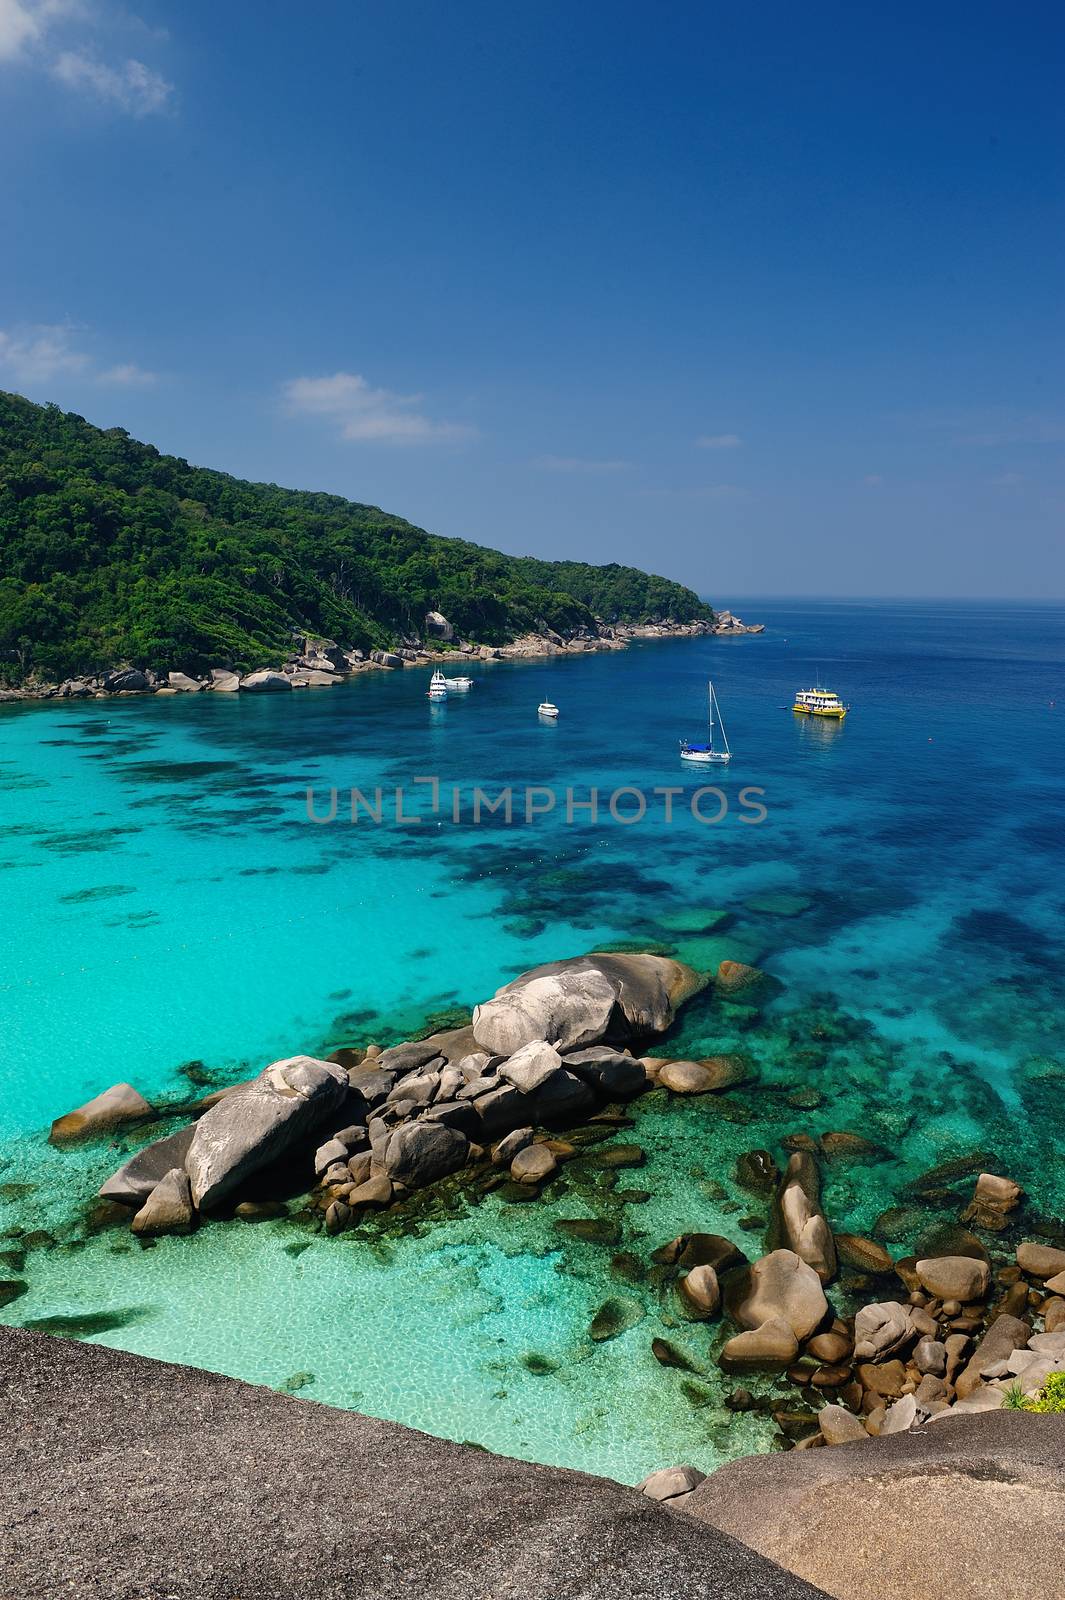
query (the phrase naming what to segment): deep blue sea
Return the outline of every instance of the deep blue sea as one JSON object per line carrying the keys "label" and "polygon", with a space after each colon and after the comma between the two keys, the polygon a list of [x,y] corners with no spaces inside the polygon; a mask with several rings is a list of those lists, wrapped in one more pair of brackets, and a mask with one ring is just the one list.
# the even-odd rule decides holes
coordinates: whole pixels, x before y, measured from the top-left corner
{"label": "deep blue sea", "polygon": [[[0,1216],[9,1275],[30,1285],[2,1316],[274,1385],[506,1452],[633,1480],[674,1460],[704,1466],[767,1444],[771,1426],[724,1410],[712,1328],[680,1324],[651,1279],[624,1277],[617,1255],[639,1258],[684,1229],[716,1230],[758,1250],[764,1203],[735,1185],[735,1155],[795,1132],[860,1131],[882,1148],[878,1159],[827,1166],[826,1207],[836,1228],[879,1234],[901,1255],[945,1215],[906,1187],[931,1165],[979,1152],[1024,1185],[1032,1212],[1065,1220],[1065,606],[746,602],[744,613],[769,625],[763,636],[643,644],[614,655],[476,666],[472,693],[431,708],[424,670],[367,675],[336,689],[267,696],[194,696],[0,707],[0,883],[4,884]],[[662,1053],[747,1052],[758,1080],[727,1095],[686,1102],[648,1095],[621,1138],[645,1148],[645,1167],[564,1181],[533,1205],[493,1197],[395,1230],[325,1239],[300,1224],[216,1224],[145,1249],[122,1232],[89,1230],[83,1206],[136,1139],[60,1153],[44,1143],[50,1120],[118,1079],[169,1098],[189,1092],[188,1062],[224,1083],[292,1053],[405,1037],[429,1015],[469,1007],[528,966],[620,941],[670,949],[707,971],[726,955],[756,962],[781,981],[766,1009],[695,1000]],[[726,771],[700,778],[677,761],[677,739],[703,734],[706,679],[713,678],[735,757]],[[792,693],[821,679],[853,706],[842,725],[793,717]],[[606,1344],[588,1339],[589,1322],[607,1296],[623,1299],[634,1326]],[[595,1215],[617,1224],[611,1248],[560,1236],[556,1219]],[[612,820],[609,796],[622,786],[647,797],[642,821]],[[674,1339],[694,1370],[665,1369],[649,1352],[655,1334]],[[382,803],[382,823],[347,820],[350,787]],[[515,809],[471,817],[474,787],[493,797],[509,785]],[[554,793],[554,810],[524,821],[527,787]],[[308,821],[307,789],[324,815],[332,787],[340,793],[335,823]],[[724,800],[705,796],[696,821],[689,800],[700,782],[720,786]],[[565,810],[598,788],[601,816]],[[561,706],[557,726],[536,717],[544,697]],[[419,822],[395,823],[396,789]]]}

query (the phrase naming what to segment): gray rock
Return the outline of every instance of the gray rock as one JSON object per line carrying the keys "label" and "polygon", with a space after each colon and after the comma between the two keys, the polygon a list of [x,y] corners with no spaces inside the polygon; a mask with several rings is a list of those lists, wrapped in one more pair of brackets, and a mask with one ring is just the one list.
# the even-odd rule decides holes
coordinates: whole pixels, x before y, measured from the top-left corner
{"label": "gray rock", "polygon": [[438,1072],[430,1071],[420,1071],[402,1075],[387,1097],[389,1104],[402,1100],[418,1106],[427,1106],[431,1104],[440,1087],[440,1076]]}
{"label": "gray rock", "polygon": [[337,1138],[332,1138],[319,1147],[315,1153],[314,1162],[314,1172],[318,1177],[327,1172],[329,1168],[338,1162],[346,1164],[348,1153],[348,1148],[345,1143]]}
{"label": "gray rock", "polygon": [[267,668],[249,674],[241,680],[240,687],[243,692],[268,692],[291,691],[292,686],[288,676],[278,671]]}
{"label": "gray rock", "polygon": [[562,1069],[539,1087],[532,1096],[523,1098],[527,1107],[532,1106],[531,1120],[535,1123],[563,1125],[570,1123],[595,1107],[596,1099],[594,1092],[587,1083],[566,1069]]}
{"label": "gray rock", "polygon": [[524,1147],[514,1156],[510,1168],[510,1177],[514,1182],[535,1185],[545,1181],[557,1171],[557,1162],[552,1152],[542,1143],[534,1143]]}
{"label": "gray rock", "polygon": [[[997,1317],[990,1325],[965,1368],[956,1375],[955,1386],[959,1398],[964,1399],[981,1384],[984,1369],[1000,1360],[1008,1359],[1015,1349],[1026,1347],[1031,1330],[1026,1322],[1014,1316],[1004,1314]],[[949,1352],[950,1344],[949,1338],[945,1343]]]}
{"label": "gray rock", "polygon": [[880,1437],[909,1430],[914,1424],[917,1418],[917,1407],[914,1394],[910,1393],[895,1401],[888,1409],[880,1428]]}
{"label": "gray rock", "polygon": [[467,1101],[437,1101],[423,1114],[426,1121],[440,1122],[449,1127],[454,1128],[472,1138],[479,1134],[481,1130],[480,1120],[472,1104]]}
{"label": "gray rock", "polygon": [[195,1224],[195,1214],[192,1209],[192,1196],[189,1189],[189,1176],[182,1166],[174,1166],[157,1183],[144,1204],[133,1219],[133,1232],[153,1239],[159,1234],[190,1234]]}
{"label": "gray rock", "polygon": [[689,968],[668,958],[646,955],[597,954],[535,968],[499,990],[493,999],[474,1009],[474,1037],[483,1048],[510,1055],[534,1039],[555,1044],[563,1053],[601,1042],[623,1042],[667,1029],[679,1005],[703,986],[703,980]]}
{"label": "gray rock", "polygon": [[494,1165],[504,1166],[509,1165],[516,1155],[533,1141],[534,1129],[530,1126],[513,1130],[504,1137],[492,1151],[491,1158]]}
{"label": "gray rock", "polygon": [[436,1043],[430,1039],[422,1041],[409,1041],[386,1049],[376,1059],[375,1066],[376,1070],[389,1071],[401,1075],[426,1067],[429,1063],[434,1062],[442,1067],[445,1063],[441,1057]]}
{"label": "gray rock", "polygon": [[817,1418],[819,1427],[826,1444],[834,1446],[857,1442],[868,1442],[869,1437],[860,1418],[840,1404],[830,1404],[819,1410]]}
{"label": "gray rock", "polygon": [[553,1046],[543,1041],[535,1040],[521,1047],[498,1067],[499,1076],[523,1093],[531,1094],[561,1070],[561,1057]]}
{"label": "gray rock", "polygon": [[481,1121],[482,1131],[485,1137],[489,1138],[529,1122],[534,1108],[528,1099],[511,1085],[504,1084],[473,1099],[474,1107]]}
{"label": "gray rock", "polygon": [[101,1197],[130,1205],[142,1205],[162,1178],[175,1166],[183,1166],[195,1131],[195,1124],[190,1124],[176,1132],[146,1146],[127,1161],[101,1186],[98,1192]]}
{"label": "gray rock", "polygon": [[149,683],[144,671],[126,666],[107,673],[102,680],[104,689],[110,693],[144,692],[149,688]]}
{"label": "gray rock", "polygon": [[584,1050],[567,1054],[562,1061],[566,1069],[580,1077],[606,1098],[628,1098],[643,1091],[647,1086],[646,1074],[641,1064],[631,1056],[603,1046],[594,1046]]}
{"label": "gray rock", "polygon": [[458,1170],[465,1162],[470,1143],[463,1134],[442,1124],[423,1120],[402,1126],[391,1135],[384,1152],[384,1166],[388,1177],[411,1188],[423,1187]]}
{"label": "gray rock", "polygon": [[873,1302],[860,1308],[856,1314],[854,1328],[854,1355],[859,1361],[877,1361],[885,1359],[912,1342],[915,1332],[909,1307],[897,1301]]}
{"label": "gray rock", "polygon": [[296,1142],[308,1137],[345,1100],[349,1087],[347,1074],[337,1065],[301,1055],[272,1064],[247,1086],[230,1095],[206,1112],[197,1124],[186,1159],[195,1206],[209,1210],[231,1195],[248,1176],[271,1164]]}
{"label": "gray rock", "polygon": [[114,1085],[76,1109],[53,1121],[49,1135],[49,1143],[56,1146],[71,1144],[100,1135],[126,1123],[143,1120],[154,1115],[152,1106],[132,1085],[123,1082]]}
{"label": "gray rock", "polygon": [[200,692],[204,686],[198,681],[179,671],[169,671],[168,676],[168,683],[170,687],[181,692]]}
{"label": "gray rock", "polygon": [[923,1337],[918,1343],[914,1352],[914,1361],[921,1374],[929,1374],[941,1379],[946,1370],[947,1356],[946,1347],[941,1341]]}
{"label": "gray rock", "polygon": [[1065,1271],[1065,1250],[1042,1245],[1032,1242],[1024,1242],[1018,1248],[1016,1254],[1017,1263],[1023,1272],[1036,1279],[1047,1279]]}
{"label": "gray rock", "polygon": [[211,681],[209,687],[211,691],[218,693],[236,693],[240,688],[240,679],[238,674],[234,672],[220,669],[211,669]]}
{"label": "gray rock", "polygon": [[397,1076],[391,1072],[377,1070],[373,1068],[360,1068],[349,1072],[348,1077],[351,1089],[360,1096],[369,1109],[384,1103],[395,1084]]}
{"label": "gray rock", "polygon": [[798,1353],[798,1341],[787,1320],[779,1315],[773,1315],[755,1328],[744,1331],[727,1340],[720,1353],[719,1363],[724,1371],[731,1374],[761,1371],[771,1372],[783,1370],[794,1361]]}
{"label": "gray rock", "polygon": [[132,1230],[135,1234],[150,1237],[166,1234],[186,1234],[192,1230],[195,1220],[188,1175],[183,1168],[173,1168],[160,1180],[133,1219]]}
{"label": "gray rock", "polygon": [[688,1494],[705,1481],[706,1474],[690,1466],[678,1466],[657,1471],[649,1475],[636,1486],[637,1491],[653,1501],[666,1502]]}
{"label": "gray rock", "polygon": [[[3,1590],[12,1597],[118,1600],[174,1595],[183,1600],[407,1600],[425,1594],[436,1600],[679,1600],[822,1600],[824,1596],[710,1527],[608,1480],[525,1462],[194,1369],[148,1360],[106,1347],[0,1327],[0,1404],[18,1416],[18,1441],[0,1459],[0,1524],[5,1529]],[[296,1484],[300,1506],[315,1508],[295,1528],[291,1516],[264,1516],[263,1506],[292,1506]],[[225,1515],[219,1515],[219,1485],[225,1485]],[[370,1472],[349,1466],[373,1462]]]}

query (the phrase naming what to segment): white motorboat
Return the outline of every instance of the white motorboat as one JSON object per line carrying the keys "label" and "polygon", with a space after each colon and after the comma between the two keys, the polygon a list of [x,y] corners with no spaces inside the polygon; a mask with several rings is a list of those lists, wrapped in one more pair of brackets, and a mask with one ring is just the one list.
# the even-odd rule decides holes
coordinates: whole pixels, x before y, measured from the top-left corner
{"label": "white motorboat", "polygon": [[543,718],[550,720],[554,720],[558,718],[559,714],[559,708],[553,703],[549,701],[543,701],[538,707],[538,715]]}
{"label": "white motorboat", "polygon": [[446,687],[448,692],[466,692],[472,689],[474,681],[472,677],[466,676],[456,676],[445,678]]}
{"label": "white motorboat", "polygon": [[[708,681],[708,724],[706,744],[693,744],[685,740],[680,741],[680,756],[682,760],[695,764],[703,764],[707,765],[729,762],[731,755],[719,707],[717,703],[712,681]],[[717,713],[717,725],[720,730],[721,741],[720,746],[715,747],[715,709]]]}

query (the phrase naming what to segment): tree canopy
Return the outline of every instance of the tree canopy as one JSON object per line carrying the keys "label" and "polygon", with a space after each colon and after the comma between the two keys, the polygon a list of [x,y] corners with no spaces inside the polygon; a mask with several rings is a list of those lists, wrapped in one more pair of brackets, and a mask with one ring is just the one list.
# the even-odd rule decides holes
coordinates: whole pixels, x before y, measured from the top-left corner
{"label": "tree canopy", "polygon": [[496,644],[545,625],[560,632],[604,622],[711,619],[712,612],[691,589],[629,567],[509,556],[469,542],[434,536],[376,507],[329,495],[248,482],[162,454],[118,428],[99,430],[77,415],[0,392],[0,662],[7,677],[56,676],[99,670],[124,661],[143,667],[201,669],[229,664],[245,669],[280,662],[298,634],[325,635],[349,647],[374,647],[421,634],[427,610],[442,611],[462,637]]}

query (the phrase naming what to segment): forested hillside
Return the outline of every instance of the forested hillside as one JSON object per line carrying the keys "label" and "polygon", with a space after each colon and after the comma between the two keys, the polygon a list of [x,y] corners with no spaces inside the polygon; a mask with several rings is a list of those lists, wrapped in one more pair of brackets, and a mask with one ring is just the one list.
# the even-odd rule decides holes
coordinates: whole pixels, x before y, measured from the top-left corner
{"label": "forested hillside", "polygon": [[53,677],[96,670],[124,660],[143,667],[199,669],[230,663],[246,668],[277,662],[291,648],[293,632],[323,634],[349,646],[373,647],[420,633],[427,610],[439,610],[464,637],[496,644],[544,624],[563,632],[594,622],[708,619],[713,614],[691,589],[632,568],[515,558],[468,542],[437,537],[377,508],[333,496],[247,482],[167,456],[118,429],[99,430],[75,414],[0,393],[0,669],[13,680],[34,672]]}

